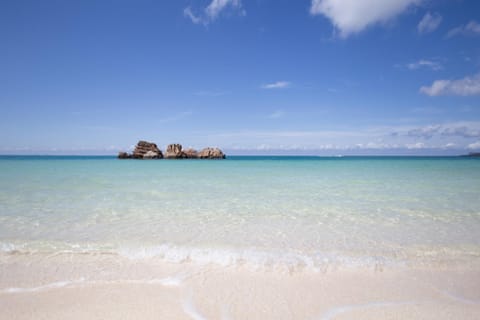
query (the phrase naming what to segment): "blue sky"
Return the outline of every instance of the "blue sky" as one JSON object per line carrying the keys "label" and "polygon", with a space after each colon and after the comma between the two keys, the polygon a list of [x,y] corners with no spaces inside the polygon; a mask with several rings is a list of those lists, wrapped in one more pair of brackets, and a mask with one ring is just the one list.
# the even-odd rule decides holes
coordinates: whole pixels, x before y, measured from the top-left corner
{"label": "blue sky", "polygon": [[456,154],[480,150],[480,2],[472,0],[429,1],[415,0],[192,0],[160,1],[134,0],[31,1],[18,0],[0,2],[0,154],[113,154],[121,150],[128,150],[140,139],[156,141],[163,150],[166,144],[176,142],[195,147],[219,146],[231,154],[273,153],[282,154]]}

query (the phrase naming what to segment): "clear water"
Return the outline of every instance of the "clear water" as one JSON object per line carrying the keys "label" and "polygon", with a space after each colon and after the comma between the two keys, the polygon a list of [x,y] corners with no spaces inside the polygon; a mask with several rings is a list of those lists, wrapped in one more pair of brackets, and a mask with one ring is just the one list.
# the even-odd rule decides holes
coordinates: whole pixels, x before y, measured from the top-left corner
{"label": "clear water", "polygon": [[318,267],[324,263],[353,264],[386,261],[397,263],[452,261],[466,263],[480,257],[480,160],[456,157],[435,158],[421,157],[356,157],[334,158],[308,157],[231,157],[226,160],[154,160],[150,161],[118,160],[112,157],[16,157],[2,156],[0,160],[0,248],[4,253],[61,252],[95,253],[105,252],[123,255],[133,259],[157,258],[169,261],[229,264],[286,265]]}

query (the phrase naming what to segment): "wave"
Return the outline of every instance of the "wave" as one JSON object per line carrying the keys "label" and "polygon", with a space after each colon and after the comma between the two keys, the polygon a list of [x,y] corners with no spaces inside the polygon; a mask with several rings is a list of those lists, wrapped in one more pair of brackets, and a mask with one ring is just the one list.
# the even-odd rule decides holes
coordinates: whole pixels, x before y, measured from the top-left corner
{"label": "wave", "polygon": [[111,258],[124,259],[135,261],[158,261],[176,264],[215,265],[223,267],[246,267],[256,270],[273,270],[289,272],[308,270],[318,272],[324,272],[342,268],[369,268],[379,271],[387,267],[424,266],[431,265],[448,267],[453,265],[472,266],[480,265],[479,249],[470,247],[437,247],[411,247],[397,248],[382,252],[379,248],[369,248],[369,250],[341,250],[331,251],[297,250],[287,248],[229,247],[218,245],[200,246],[190,246],[167,243],[156,245],[135,245],[131,244],[121,245],[89,243],[43,242],[38,241],[26,242],[11,242],[0,242],[0,255],[14,256],[39,255],[43,258],[51,258],[66,255],[85,255],[89,257],[100,256],[107,259]]}
{"label": "wave", "polygon": [[142,260],[146,261],[153,260],[176,264],[184,264],[188,263],[202,266],[211,264],[223,267],[242,266],[257,270],[274,270],[290,272],[305,270],[310,270],[318,272],[323,272],[341,267],[372,267],[376,269],[391,265],[404,265],[402,261],[390,257],[380,256],[367,256],[353,253],[329,252],[304,252],[282,249],[236,248],[212,247],[200,247],[182,246],[171,244],[163,244],[156,246],[121,246],[86,244],[50,243],[33,243],[0,243],[0,254],[9,255],[40,255],[50,257],[65,255],[87,255],[91,256],[98,255],[109,255],[135,261]]}
{"label": "wave", "polygon": [[182,247],[173,245],[165,244],[156,247],[134,248],[122,248],[117,253],[124,257],[133,260],[158,259],[171,263],[191,263],[202,265],[215,264],[223,267],[236,266],[245,266],[256,269],[282,269],[285,271],[296,271],[306,269],[316,271],[325,271],[329,268],[342,267],[368,267],[399,263],[384,257],[349,256],[332,253],[315,253],[311,254],[292,252],[285,250],[261,250],[253,248],[247,249],[234,248],[236,249]]}

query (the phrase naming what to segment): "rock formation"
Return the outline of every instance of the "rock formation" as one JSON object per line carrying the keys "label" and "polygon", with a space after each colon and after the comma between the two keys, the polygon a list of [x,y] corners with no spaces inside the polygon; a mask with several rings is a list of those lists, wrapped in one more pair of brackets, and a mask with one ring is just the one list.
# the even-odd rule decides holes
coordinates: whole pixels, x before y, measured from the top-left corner
{"label": "rock formation", "polygon": [[[225,159],[226,157],[224,153],[218,148],[206,148],[198,152],[194,149],[190,148],[182,150],[182,144],[171,144],[167,146],[165,154],[166,159]],[[120,159],[162,159],[164,156],[162,152],[155,143],[144,141],[139,141],[136,146],[132,154],[129,154],[125,152],[119,152],[118,157]]]}
{"label": "rock formation", "polygon": [[131,158],[131,154],[130,156],[127,152],[119,152],[118,157],[120,159],[127,159]]}
{"label": "rock formation", "polygon": [[219,148],[215,148],[207,147],[209,148],[205,148],[198,153],[198,158],[203,159],[225,159],[226,156],[225,155]]}
{"label": "rock formation", "polygon": [[[161,151],[157,146],[155,143],[151,143],[146,141],[139,141],[136,146],[134,151],[132,155],[133,158],[138,159],[159,159],[163,158],[163,155]],[[150,152],[146,158],[144,156],[149,152]]]}
{"label": "rock formation", "polygon": [[143,159],[157,159],[159,158],[159,154],[153,151],[148,151],[143,155]]}
{"label": "rock formation", "polygon": [[183,152],[182,151],[182,145],[180,144],[169,144],[167,147],[165,157],[167,159],[182,159],[187,158],[186,154]]}
{"label": "rock formation", "polygon": [[194,159],[198,158],[198,153],[195,149],[191,148],[189,148],[183,151],[185,154],[187,158],[188,159]]}

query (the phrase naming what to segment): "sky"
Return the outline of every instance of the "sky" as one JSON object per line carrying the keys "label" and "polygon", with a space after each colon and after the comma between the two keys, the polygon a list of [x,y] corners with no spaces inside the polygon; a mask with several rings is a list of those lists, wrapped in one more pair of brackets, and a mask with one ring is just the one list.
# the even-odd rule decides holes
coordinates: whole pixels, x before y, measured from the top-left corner
{"label": "sky", "polygon": [[41,0],[0,1],[0,154],[115,154],[119,151],[130,151],[139,139],[156,142],[162,150],[168,143],[181,143],[185,147],[219,146],[228,154],[310,154],[314,155],[383,154],[449,155],[480,151],[480,2],[475,0],[167,0]]}

